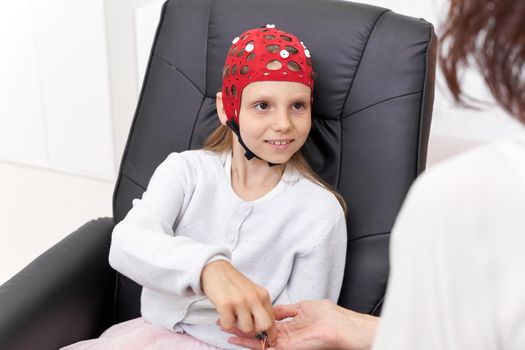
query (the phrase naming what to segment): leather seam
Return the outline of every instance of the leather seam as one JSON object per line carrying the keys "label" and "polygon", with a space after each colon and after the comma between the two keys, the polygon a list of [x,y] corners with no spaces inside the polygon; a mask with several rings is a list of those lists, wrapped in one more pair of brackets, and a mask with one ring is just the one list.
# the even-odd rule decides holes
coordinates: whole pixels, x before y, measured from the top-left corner
{"label": "leather seam", "polygon": [[347,90],[342,108],[339,114],[340,126],[340,130],[341,134],[339,138],[339,167],[336,182],[336,188],[339,188],[340,183],[341,173],[342,165],[341,167],[343,156],[343,142],[341,136],[343,132],[343,125],[341,116],[345,108],[351,90],[355,81],[360,65],[368,44],[371,36],[375,29],[377,24],[381,18],[386,14],[384,13],[390,12],[390,10],[386,10],[379,15],[376,19],[372,28],[366,40],[358,62],[356,67],[354,76]]}
{"label": "leather seam", "polygon": [[199,88],[182,70],[175,66],[166,59],[158,54],[155,53],[153,56],[166,65],[176,71],[187,81],[203,96],[205,96],[205,93],[199,89]]}
{"label": "leather seam", "polygon": [[[416,178],[426,167],[426,162],[428,154],[428,150],[424,151],[424,158],[425,156],[424,164],[421,164],[422,144],[422,137],[423,125],[425,124],[425,120],[422,119],[426,117],[425,112],[426,108],[426,98],[428,91],[427,87],[429,78],[430,80],[429,74],[433,74],[429,70],[429,61],[432,59],[429,57],[432,53],[433,45],[435,45],[434,40],[434,32],[432,24],[428,23],[429,31],[429,36],[427,49],[425,55],[425,74],[422,85],[422,94],[420,100],[420,116],[418,126],[418,133],[416,162]],[[430,69],[435,69],[435,65],[434,67],[430,67]],[[427,149],[428,147],[428,138],[427,140]],[[435,72],[434,74],[434,80],[435,78]]]}
{"label": "leather seam", "polygon": [[[207,28],[206,40],[205,44],[206,46],[205,50],[206,54],[205,59],[206,74],[204,91],[207,92],[208,80],[208,75],[209,77],[208,70],[208,49],[210,21],[212,11],[214,2],[212,1],[210,4],[210,8],[208,13]],[[192,144],[198,119],[203,105],[206,98],[206,93],[202,93],[203,97],[193,123],[192,129],[187,149],[190,149]]]}
{"label": "leather seam", "polygon": [[382,306],[384,302],[384,294],[383,292],[383,297],[378,301],[372,309],[371,311],[371,315],[377,316],[381,316],[380,315],[378,312],[378,311]]}
{"label": "leather seam", "polygon": [[369,234],[348,240],[348,243],[353,242],[364,239],[372,237],[376,237],[378,236],[390,234],[390,231],[386,232],[378,233]]}
{"label": "leather seam", "polygon": [[412,92],[388,98],[374,103],[362,108],[347,115],[341,118],[343,120],[352,116],[353,115],[363,111],[367,109],[389,101],[404,97],[410,96],[423,93],[420,91],[416,92]]}
{"label": "leather seam", "polygon": [[189,142],[187,149],[190,149],[193,141],[193,139],[195,132],[196,125],[199,118],[200,113],[202,109],[202,107],[206,98],[207,97],[203,97],[200,104],[196,117],[194,118],[194,122],[193,124]]}
{"label": "leather seam", "polygon": [[351,91],[359,70],[360,65],[370,39],[379,21],[386,13],[390,12],[390,10],[385,10],[384,12],[379,15],[376,19],[372,28],[369,33],[364,45],[356,67],[354,76],[348,88],[345,96],[344,103],[341,110],[340,115],[341,116],[345,108],[350,92]]}
{"label": "leather seam", "polygon": [[209,50],[208,52],[209,42],[210,22],[211,15],[213,11],[213,9],[214,1],[210,1],[212,2],[209,2],[209,7],[207,23],[207,29],[205,45],[206,45],[205,50],[206,53],[205,58],[205,68],[206,70],[204,91],[203,95],[205,96],[207,91],[208,85],[208,76],[209,78],[208,70],[208,66],[209,58],[208,60]]}
{"label": "leather seam", "polygon": [[129,176],[125,174],[120,175],[125,178],[132,183],[137,186],[141,189],[145,191],[147,189],[141,185],[136,181]]}

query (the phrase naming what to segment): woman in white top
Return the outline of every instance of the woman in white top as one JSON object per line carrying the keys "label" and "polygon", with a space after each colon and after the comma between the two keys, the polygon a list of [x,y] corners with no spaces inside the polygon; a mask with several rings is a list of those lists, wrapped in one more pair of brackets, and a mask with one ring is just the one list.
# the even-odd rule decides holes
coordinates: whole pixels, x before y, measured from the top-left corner
{"label": "woman in white top", "polygon": [[[327,301],[313,301],[274,307],[275,319],[293,317],[292,321],[279,323],[277,349],[353,349],[452,350],[490,349],[525,350],[525,129],[521,136],[476,148],[433,167],[420,176],[411,189],[397,219],[392,233],[391,254],[391,273],[381,319],[347,310]],[[459,75],[463,66],[473,65],[480,71],[497,102],[520,122],[525,122],[525,0],[452,0],[444,28],[440,57],[447,84],[458,102],[465,102]],[[249,339],[237,338],[236,343],[255,346]]]}

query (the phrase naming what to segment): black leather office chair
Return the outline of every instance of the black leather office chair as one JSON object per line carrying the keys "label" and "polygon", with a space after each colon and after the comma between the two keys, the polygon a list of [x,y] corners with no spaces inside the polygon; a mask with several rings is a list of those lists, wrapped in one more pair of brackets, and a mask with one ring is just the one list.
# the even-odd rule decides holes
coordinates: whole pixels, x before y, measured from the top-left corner
{"label": "black leather office chair", "polygon": [[312,54],[314,68],[319,75],[314,96],[313,129],[304,149],[305,156],[316,171],[326,180],[337,187],[349,204],[347,266],[339,304],[360,312],[379,314],[387,281],[389,232],[409,187],[418,174],[424,169],[433,102],[436,40],[431,23],[400,15],[385,9],[362,4],[333,0],[171,0],[164,5],[140,98],[127,143],[114,193],[113,218],[103,218],[89,222],[38,258],[0,288],[0,349],[54,349],[79,340],[97,336],[110,325],[139,315],[139,286],[110,268],[107,261],[112,227],[130,210],[132,198],[141,197],[156,166],[171,152],[200,147],[208,134],[218,124],[214,98],[221,85],[221,71],[231,39],[246,29],[272,23],[304,40]]}

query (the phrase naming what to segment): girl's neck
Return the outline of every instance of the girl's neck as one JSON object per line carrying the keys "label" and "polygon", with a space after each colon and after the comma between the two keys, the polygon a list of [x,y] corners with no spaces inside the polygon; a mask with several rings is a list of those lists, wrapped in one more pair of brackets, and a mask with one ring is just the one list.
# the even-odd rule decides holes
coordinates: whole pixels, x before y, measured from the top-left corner
{"label": "girl's neck", "polygon": [[232,152],[231,175],[231,182],[234,190],[243,200],[254,200],[261,197],[273,189],[280,181],[286,165],[278,165],[270,167],[266,161],[255,158],[248,160],[244,155],[244,149],[238,143],[234,142]]}

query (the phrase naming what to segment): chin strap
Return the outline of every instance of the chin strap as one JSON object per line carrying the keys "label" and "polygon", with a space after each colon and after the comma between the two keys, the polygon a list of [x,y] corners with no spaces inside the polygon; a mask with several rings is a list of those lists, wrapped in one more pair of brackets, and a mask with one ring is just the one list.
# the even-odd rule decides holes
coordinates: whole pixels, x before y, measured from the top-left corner
{"label": "chin strap", "polygon": [[[244,155],[248,160],[250,160],[255,157],[261,160],[266,161],[253,153],[245,144],[240,134],[240,130],[237,124],[232,120],[228,120],[226,123],[229,128],[237,135],[238,140],[241,145],[245,150],[246,151]],[[271,167],[281,164],[272,163],[267,161],[268,165]]]}

